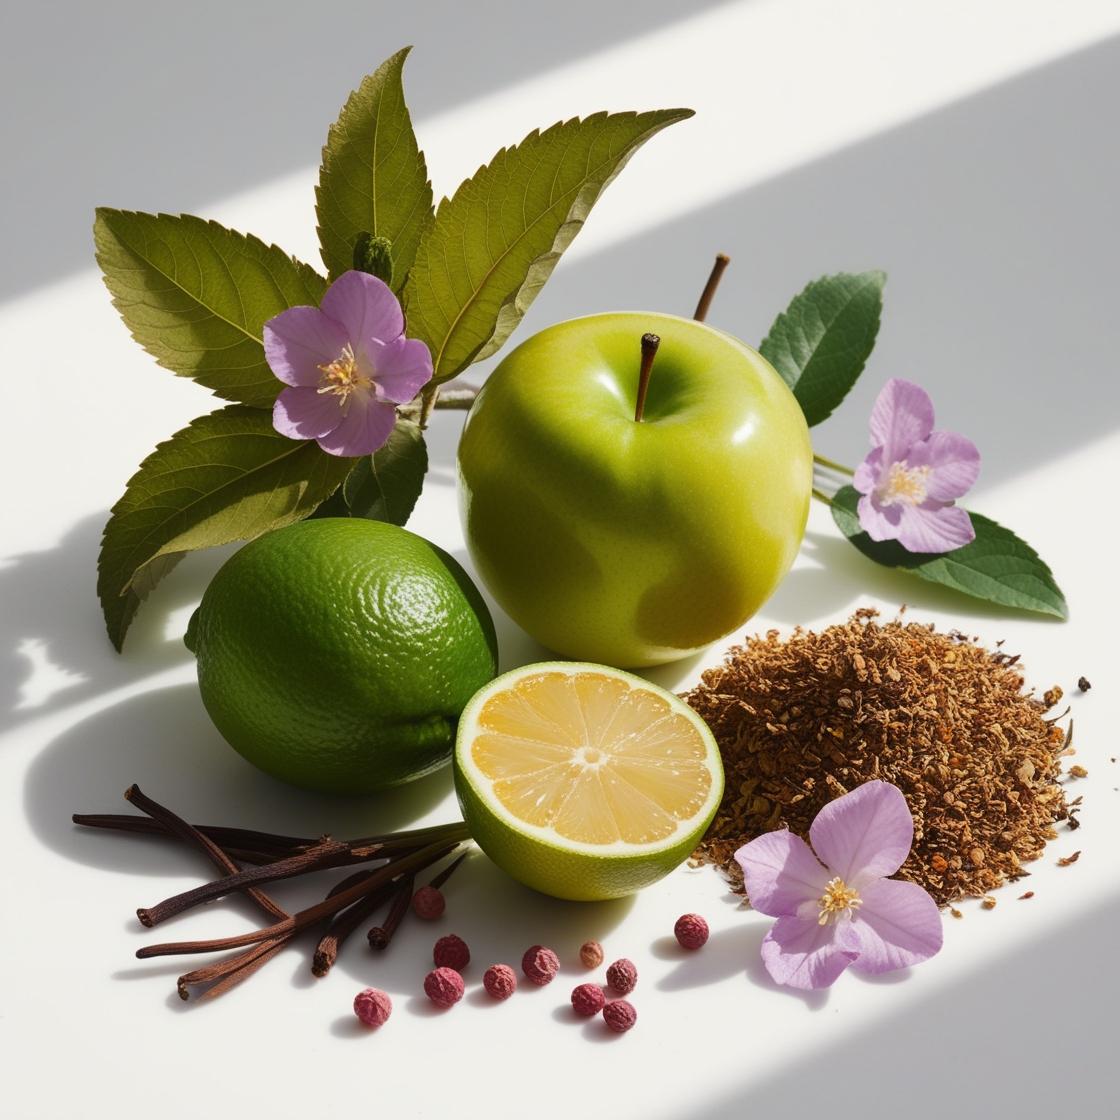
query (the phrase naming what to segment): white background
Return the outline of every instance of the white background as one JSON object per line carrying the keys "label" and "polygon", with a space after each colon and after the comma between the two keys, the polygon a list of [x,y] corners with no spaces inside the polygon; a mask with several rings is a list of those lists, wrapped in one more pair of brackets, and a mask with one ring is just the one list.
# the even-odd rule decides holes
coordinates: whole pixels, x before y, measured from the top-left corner
{"label": "white background", "polygon": [[[0,839],[5,854],[0,912],[0,1114],[17,1118],[119,1115],[619,1117],[844,1116],[1113,1116],[1120,888],[1113,529],[1120,415],[1116,208],[1120,8],[1106,0],[741,0],[735,3],[508,3],[6,4],[0,17],[0,358],[4,516],[0,548]],[[973,505],[1022,532],[1051,563],[1071,602],[1069,624],[1008,617],[870,565],[837,539],[826,512],[815,508],[797,568],[748,629],[836,622],[865,602],[964,629],[1023,654],[1031,683],[1072,694],[1085,827],[1052,843],[1025,888],[1001,890],[997,909],[947,921],[945,952],[913,973],[870,983],[850,976],[813,998],[773,989],[756,959],[767,919],[739,909],[711,870],[678,872],[632,901],[601,905],[557,904],[516,886],[476,855],[448,886],[449,914],[437,929],[413,923],[382,959],[354,940],[329,979],[312,981],[303,950],[289,952],[213,1006],[182,1005],[173,989],[184,962],[135,962],[132,952],[147,939],[131,912],[200,879],[199,859],[166,845],[76,832],[71,811],[122,811],[121,791],[134,780],[191,819],[341,836],[454,817],[447,774],[391,797],[355,802],[301,795],[253,771],[218,739],[199,703],[181,630],[223,553],[188,559],[140,613],[121,657],[106,642],[93,590],[99,530],[132,470],[155,443],[212,405],[207,392],[160,369],[130,341],[93,269],[89,229],[94,205],[197,212],[254,232],[316,262],[312,197],[317,150],[338,107],[362,75],[407,41],[417,44],[405,80],[438,195],[530,128],[594,109],[692,105],[698,117],[655,138],[611,188],[516,337],[575,314],[628,307],[689,313],[715,250],[734,257],[710,321],[754,342],[803,282],[825,271],[882,267],[889,273],[885,322],[870,369],[839,415],[814,433],[821,452],[852,463],[864,453],[866,409],[887,376],[909,376],[931,389],[942,425],[969,433],[986,455]],[[538,940],[555,946],[568,968],[552,986],[493,1007],[474,992],[449,1014],[434,1013],[418,991],[433,936],[454,929],[469,940],[480,970]],[[639,962],[638,1027],[622,1039],[570,1019],[574,950],[589,935]],[[411,527],[464,557],[454,503],[454,447],[461,416],[440,413],[431,434],[433,472]],[[376,1036],[355,1029],[348,1004],[367,982],[391,991],[397,1011]],[[224,903],[177,924],[176,935],[219,935],[257,922],[251,907]],[[667,935],[684,910],[706,913],[714,933],[704,952],[684,958]],[[650,674],[670,687],[687,687],[722,650]],[[499,615],[506,668],[542,654]],[[1085,856],[1065,870],[1055,860],[1078,847]],[[1084,698],[1072,693],[1082,673],[1096,685]]]}

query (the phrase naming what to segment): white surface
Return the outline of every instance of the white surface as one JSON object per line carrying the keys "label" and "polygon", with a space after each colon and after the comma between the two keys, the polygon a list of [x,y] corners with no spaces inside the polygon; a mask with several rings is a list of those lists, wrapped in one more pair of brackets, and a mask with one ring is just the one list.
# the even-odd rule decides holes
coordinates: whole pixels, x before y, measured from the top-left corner
{"label": "white surface", "polygon": [[[594,4],[564,4],[574,26],[541,56],[544,13],[479,12],[476,51],[505,42],[484,79],[432,18],[322,4],[285,38],[270,22],[262,75],[279,103],[320,72],[336,95],[304,150],[310,158],[334,108],[361,70],[338,72],[329,39],[344,26],[347,65],[364,34],[371,66],[406,40],[418,43],[407,81],[441,83],[417,122],[439,192],[528,128],[586,109],[691,104],[698,117],[656,138],[615,183],[517,337],[561,317],[619,306],[690,311],[715,249],[734,256],[711,321],[752,341],[807,278],[835,268],[885,267],[891,275],[884,328],[870,370],[839,416],[814,434],[822,452],[851,463],[863,453],[866,407],[886,376],[910,375],[932,390],[942,423],[973,435],[986,457],[974,505],[1023,533],[1053,565],[1072,605],[1069,624],[1007,618],[866,564],[837,539],[825,510],[815,509],[797,568],[749,629],[827,624],[872,601],[1021,650],[1032,684],[1067,688],[1076,717],[1085,826],[1055,842],[1033,871],[1029,903],[1008,887],[991,913],[966,905],[935,962],[877,984],[846,976],[828,993],[805,999],[768,986],[756,956],[768,920],[738,909],[712,871],[680,872],[630,902],[590,906],[555,903],[522,890],[475,856],[450,884],[448,917],[433,930],[413,924],[384,958],[373,959],[357,937],[326,981],[309,978],[305,948],[289,952],[214,1006],[182,1006],[173,989],[184,962],[134,962],[131,952],[148,939],[131,912],[199,879],[198,858],[163,845],[72,830],[71,811],[122,811],[121,792],[132,780],[191,819],[343,835],[454,816],[446,774],[368,804],[291,792],[252,770],[219,741],[200,706],[180,632],[221,554],[187,560],[140,613],[121,658],[105,642],[93,589],[98,532],[127,477],[154,443],[209,406],[206,392],[159,369],[128,339],[89,263],[88,216],[95,203],[195,209],[273,239],[315,261],[310,165],[225,199],[208,196],[205,157],[155,128],[148,144],[100,161],[92,147],[61,188],[52,174],[4,214],[18,251],[6,264],[10,298],[0,306],[6,517],[0,544],[0,830],[6,858],[0,972],[0,1112],[17,1118],[111,1115],[140,1108],[151,1115],[668,1117],[830,1113],[838,1116],[1111,1115],[1120,897],[1114,563],[1112,492],[1120,452],[1114,202],[1120,186],[1112,110],[1120,93],[1120,12],[1112,2],[759,2],[710,5],[694,16],[652,3],[645,33],[596,35]],[[555,984],[493,1007],[475,994],[444,1016],[417,994],[432,938],[454,929],[473,946],[472,988],[491,959],[513,962],[532,940],[553,944],[569,966]],[[587,935],[639,963],[638,1028],[617,1041],[569,1018],[573,952]],[[438,414],[432,433],[432,476],[410,527],[463,556],[453,494],[457,414]],[[224,57],[194,29],[177,55],[171,5],[136,23],[107,21],[114,44],[164,45],[169,74]],[[128,130],[97,114],[131,91],[127,69],[109,67],[96,84],[70,90],[76,133],[113,151]],[[44,61],[63,88],[85,44],[54,33],[40,10],[29,39],[6,35],[7,48]],[[141,99],[191,120],[204,137],[221,89],[220,76],[187,95],[172,82]],[[392,992],[397,1011],[376,1038],[354,1029],[348,1002],[368,982]],[[257,923],[251,907],[223,904],[177,923],[176,934],[206,936]],[[685,958],[666,938],[684,910],[706,913],[714,933],[704,952]],[[506,667],[542,653],[499,616]],[[650,674],[673,688],[690,684],[721,652]],[[45,140],[34,160],[5,163],[21,185],[54,158]],[[26,229],[61,230],[39,260]],[[249,163],[212,181],[227,187],[253,182]],[[233,142],[214,140],[229,161],[255,141]],[[1084,848],[1076,867],[1056,869],[1056,857]],[[1096,685],[1085,698],[1072,691],[1081,673]],[[37,285],[18,284],[21,255]],[[517,69],[519,37],[534,66]],[[425,70],[424,54],[457,63]],[[457,82],[473,99],[455,108]]]}

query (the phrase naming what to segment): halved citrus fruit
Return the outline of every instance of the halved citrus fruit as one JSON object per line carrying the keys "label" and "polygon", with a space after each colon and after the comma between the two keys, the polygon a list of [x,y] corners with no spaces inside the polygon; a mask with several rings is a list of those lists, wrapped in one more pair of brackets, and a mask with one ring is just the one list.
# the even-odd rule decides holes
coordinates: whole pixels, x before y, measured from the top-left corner
{"label": "halved citrus fruit", "polygon": [[723,770],[717,744],[703,719],[676,696],[636,676],[602,665],[559,662],[529,665],[503,675],[481,689],[468,704],[459,723],[454,761],[456,793],[473,837],[492,860],[519,881],[554,897],[581,900],[607,899],[631,894],[662,877],[689,856],[717,809],[723,792]]}

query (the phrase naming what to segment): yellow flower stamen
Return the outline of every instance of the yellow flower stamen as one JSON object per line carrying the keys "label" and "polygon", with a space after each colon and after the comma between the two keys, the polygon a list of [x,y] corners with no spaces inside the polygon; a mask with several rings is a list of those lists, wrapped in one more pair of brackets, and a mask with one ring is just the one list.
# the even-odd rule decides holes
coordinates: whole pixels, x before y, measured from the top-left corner
{"label": "yellow flower stamen", "polygon": [[841,878],[835,877],[828,882],[824,893],[819,900],[819,925],[824,926],[844,915],[852,918],[854,910],[860,906],[862,901],[857,891],[848,886]]}
{"label": "yellow flower stamen", "polygon": [[360,370],[351,344],[348,343],[334,361],[317,367],[322,373],[318,394],[332,394],[340,397],[342,406],[346,405],[351,394],[356,390],[367,390],[373,387],[373,381]]}
{"label": "yellow flower stamen", "polygon": [[887,506],[899,504],[916,506],[924,502],[927,496],[928,479],[931,472],[931,466],[907,467],[904,462],[896,462],[891,464],[885,484],[879,488],[879,499],[882,505]]}

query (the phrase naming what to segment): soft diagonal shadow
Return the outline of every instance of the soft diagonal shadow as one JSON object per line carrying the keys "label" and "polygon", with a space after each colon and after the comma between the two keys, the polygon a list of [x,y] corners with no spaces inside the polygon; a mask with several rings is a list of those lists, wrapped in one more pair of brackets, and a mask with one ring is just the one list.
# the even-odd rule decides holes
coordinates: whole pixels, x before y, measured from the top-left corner
{"label": "soft diagonal shadow", "polygon": [[871,363],[847,401],[812,436],[823,453],[853,464],[867,452],[866,420],[874,397],[887,377],[903,376],[929,387],[938,409],[938,425],[967,433],[985,454],[980,486],[1003,481],[1112,432],[1120,421],[1120,379],[1110,375],[1120,344],[1120,320],[1114,308],[1116,247],[1112,217],[1120,183],[1120,146],[1099,139],[1110,134],[1120,86],[1120,39],[1112,39],[762,183],[603,252],[562,265],[517,332],[514,343],[557,320],[611,310],[642,307],[690,315],[715,250],[726,250],[732,258],[709,321],[757,346],[778,310],[811,278],[828,272],[883,267],[889,275],[883,324]]}
{"label": "soft diagonal shadow", "polygon": [[[637,20],[632,6],[567,0],[563,18],[549,19],[546,34],[533,29],[520,0],[490,0],[485,4],[430,0],[422,5],[336,0],[316,8],[257,0],[197,0],[187,7],[134,0],[103,0],[96,4],[23,4],[5,13],[0,45],[0,102],[13,108],[0,118],[0,149],[13,161],[11,173],[0,176],[0,213],[20,217],[4,226],[4,252],[0,261],[0,299],[91,263],[90,225],[95,204],[177,212],[204,209],[206,203],[305,165],[318,151],[339,108],[359,79],[407,43],[416,44],[407,75],[410,108],[418,119],[634,36]],[[643,0],[639,30],[647,31],[729,1],[695,0],[687,6],[664,0]],[[31,112],[25,94],[35,90]]]}
{"label": "soft diagonal shadow", "polygon": [[[1114,1116],[1114,1102],[1098,1095],[1104,1082],[1092,1074],[1114,1061],[1115,1005],[1120,991],[1112,961],[1115,930],[1120,927],[1120,898],[1113,896],[1072,925],[1068,923],[1012,952],[986,960],[984,967],[951,984],[939,985],[921,1000],[899,1000],[900,1009],[861,1032],[837,1031],[829,1049],[743,1087],[723,1100],[704,1105],[697,1101],[691,1115],[706,1120],[740,1120],[748,1107],[752,1115],[816,1116],[829,1114],[888,1120],[904,1115],[910,1120],[939,1120],[957,1110],[964,1116],[980,1115],[971,1105],[998,1099],[998,1115],[1033,1120],[1071,1114],[1089,1117]],[[1040,1009],[1068,1008],[1057,1018],[1040,1018]]]}

